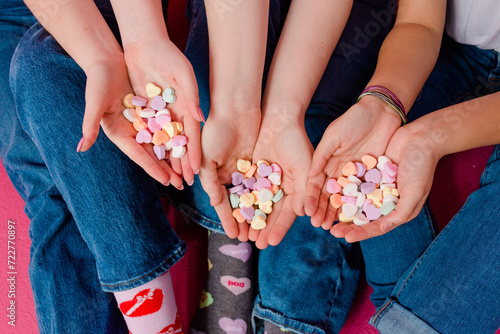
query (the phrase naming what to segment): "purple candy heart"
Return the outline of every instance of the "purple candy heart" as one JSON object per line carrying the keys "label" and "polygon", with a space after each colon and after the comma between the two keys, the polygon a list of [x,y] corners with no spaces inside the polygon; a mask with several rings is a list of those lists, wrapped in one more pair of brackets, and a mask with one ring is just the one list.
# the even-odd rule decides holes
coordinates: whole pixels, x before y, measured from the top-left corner
{"label": "purple candy heart", "polygon": [[136,136],[136,140],[139,144],[146,143],[151,143],[152,139],[152,135],[151,134],[148,130],[144,129],[138,132]]}
{"label": "purple candy heart", "polygon": [[244,175],[242,173],[238,172],[233,172],[231,176],[232,178],[232,184],[235,186],[241,185],[244,180]]}
{"label": "purple candy heart", "polygon": [[255,211],[254,207],[253,206],[249,207],[250,208],[244,207],[240,208],[240,212],[242,216],[246,219],[252,219],[254,215]]}
{"label": "purple candy heart", "polygon": [[259,175],[263,177],[267,177],[269,175],[273,172],[273,168],[270,166],[265,165],[267,164],[262,163],[258,166],[258,170],[257,171]]}
{"label": "purple candy heart", "polygon": [[135,106],[139,106],[143,107],[147,105],[147,99],[144,98],[140,96],[136,96],[132,97],[132,104]]}
{"label": "purple candy heart", "polygon": [[356,177],[361,178],[359,177],[363,177],[366,171],[366,166],[362,163],[356,162],[355,164],[357,168],[357,172]]}
{"label": "purple candy heart", "polygon": [[365,182],[360,185],[360,189],[362,194],[368,194],[376,190],[376,185],[373,183],[369,182]]}
{"label": "purple candy heart", "polygon": [[245,189],[241,191],[236,192],[238,193],[235,193],[239,196],[240,196],[246,193],[249,193],[250,191],[249,189]]}
{"label": "purple candy heart", "polygon": [[259,178],[259,179],[254,186],[254,189],[259,191],[265,188],[270,190],[271,188],[271,184],[269,180],[265,178]]}
{"label": "purple candy heart", "polygon": [[376,169],[372,169],[365,173],[365,179],[367,182],[371,182],[375,184],[381,183],[380,182],[382,176],[380,172]]}
{"label": "purple candy heart", "polygon": [[165,159],[165,147],[162,145],[155,145],[153,149],[158,159],[161,160]]}
{"label": "purple candy heart", "polygon": [[253,189],[254,186],[256,182],[256,179],[254,177],[250,177],[252,178],[246,179],[243,181],[243,186],[248,189]]}
{"label": "purple candy heart", "polygon": [[157,110],[157,111],[162,109],[165,108],[166,104],[166,103],[162,98],[161,96],[155,96],[152,101],[151,103],[151,107],[155,110]]}
{"label": "purple candy heart", "polygon": [[242,185],[238,185],[238,186],[233,187],[229,189],[230,193],[237,193],[243,190],[243,186]]}

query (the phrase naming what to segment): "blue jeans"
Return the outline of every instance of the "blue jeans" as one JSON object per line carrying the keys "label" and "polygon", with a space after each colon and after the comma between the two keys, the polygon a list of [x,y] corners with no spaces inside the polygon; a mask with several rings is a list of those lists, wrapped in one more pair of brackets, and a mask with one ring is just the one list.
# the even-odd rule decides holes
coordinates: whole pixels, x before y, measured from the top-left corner
{"label": "blue jeans", "polygon": [[[377,312],[370,321],[381,333],[434,333],[467,334],[494,333],[500,326],[500,234],[498,227],[500,204],[495,200],[500,190],[500,146],[497,145],[481,177],[479,189],[471,194],[462,208],[428,246],[417,248],[423,252],[412,259],[404,253],[414,245],[406,242],[422,235],[430,236],[433,232],[430,213],[424,210],[417,218],[384,236],[361,243],[367,267],[367,276],[372,278]],[[445,35],[438,62],[409,115],[410,119],[415,119],[432,111],[483,95],[500,91],[500,55],[496,52],[458,43]],[[469,112],[463,111],[461,122],[474,115]]]}
{"label": "blue jeans", "polygon": [[[2,117],[5,126],[0,127],[0,157],[14,185],[26,203],[25,210],[30,219],[31,257],[29,271],[40,333],[127,333],[126,325],[111,292],[126,290],[142,285],[164,273],[181,258],[185,251],[185,244],[175,235],[164,214],[154,182],[144,171],[133,163],[101,133],[94,146],[88,152],[77,154],[75,148],[81,136],[84,102],[85,74],[55,41],[34,19],[22,1],[1,1],[0,27],[2,39],[0,56],[1,66]],[[101,2],[99,6],[111,26],[116,28],[109,3]],[[13,95],[8,86],[8,69],[16,43],[10,71]]]}
{"label": "blue jeans", "polygon": [[[358,283],[361,262],[358,244],[352,245],[331,236],[329,232],[312,226],[308,217],[298,217],[282,242],[277,247],[269,247],[259,253],[258,277],[259,287],[253,313],[255,331],[260,318],[269,321],[298,333],[339,333],[345,321]],[[316,147],[328,125],[350,107],[357,96],[364,88],[373,73],[380,45],[392,26],[394,1],[366,1],[355,1],[350,19],[306,113],[306,129],[310,140]],[[210,106],[208,52],[208,37],[205,8],[202,0],[192,0],[188,9],[191,28],[186,50],[186,55],[193,65],[199,86],[201,108],[207,117]],[[216,232],[224,233],[219,219],[197,177],[192,187],[183,191],[164,189],[174,204],[189,217],[201,225]],[[265,73],[269,66],[290,1],[271,0]]]}

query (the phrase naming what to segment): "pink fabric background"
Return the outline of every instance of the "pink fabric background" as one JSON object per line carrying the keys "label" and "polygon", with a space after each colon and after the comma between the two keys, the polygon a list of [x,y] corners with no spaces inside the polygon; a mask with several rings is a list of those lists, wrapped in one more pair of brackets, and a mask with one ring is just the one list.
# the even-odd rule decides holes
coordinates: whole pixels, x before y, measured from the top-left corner
{"label": "pink fabric background", "polygon": [[[3,168],[0,166],[0,249],[3,249],[5,260],[0,261],[0,310],[0,333],[32,334],[38,332],[33,299],[28,277],[29,252],[30,242],[28,234],[29,221],[23,211],[24,203],[14,189]],[[465,201],[469,193],[477,188],[479,177],[491,152],[491,147],[466,152],[443,159],[438,169],[431,195],[431,205],[440,226],[444,226]],[[188,329],[195,312],[206,275],[206,231],[200,227],[193,225],[188,228],[183,224],[175,224],[177,213],[165,202],[165,209],[177,232],[190,245],[187,254],[172,270],[172,274],[178,306],[184,329]],[[340,334],[365,334],[378,333],[367,322],[374,312],[374,308],[369,299],[371,288],[362,280],[346,323]],[[8,274],[7,261],[7,226],[9,220],[14,221],[16,228],[16,307],[16,327],[8,326],[7,309],[10,300],[8,296],[9,287],[7,283]],[[184,49],[188,28],[187,21],[179,18],[184,16],[185,9],[184,5],[185,1],[172,1],[169,10],[168,26],[171,37],[180,48]]]}

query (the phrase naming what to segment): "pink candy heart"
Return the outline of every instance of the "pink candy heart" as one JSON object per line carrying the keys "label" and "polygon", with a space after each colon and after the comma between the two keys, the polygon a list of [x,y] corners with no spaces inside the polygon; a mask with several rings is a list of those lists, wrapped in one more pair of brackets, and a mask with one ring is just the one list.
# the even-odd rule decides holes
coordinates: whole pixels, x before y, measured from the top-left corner
{"label": "pink candy heart", "polygon": [[162,127],[158,124],[155,118],[151,118],[149,119],[148,120],[148,130],[149,128],[150,132],[155,133],[157,131],[161,130]]}
{"label": "pink candy heart", "polygon": [[241,319],[237,319],[233,321],[232,319],[225,317],[220,319],[219,320],[219,325],[226,333],[227,334],[242,334],[246,333],[247,327],[247,325],[245,321]]}
{"label": "pink candy heart", "polygon": [[367,218],[372,221],[378,219],[381,215],[380,209],[378,209],[375,205],[371,204],[369,206],[368,204],[364,210]]}
{"label": "pink candy heart", "polygon": [[251,285],[251,281],[247,278],[238,278],[231,276],[222,276],[220,280],[221,284],[235,295],[240,295],[240,294],[245,292],[250,289]]}
{"label": "pink candy heart", "polygon": [[341,187],[337,182],[335,179],[330,179],[327,183],[326,188],[327,192],[331,194],[334,194],[339,193],[342,188]]}
{"label": "pink candy heart", "polygon": [[254,207],[253,206],[249,207],[250,208],[244,207],[240,208],[240,212],[242,216],[246,219],[252,219],[254,215],[255,211]]}
{"label": "pink candy heart", "polygon": [[219,247],[219,250],[222,254],[227,255],[240,260],[244,262],[247,262],[250,257],[252,250],[252,249],[251,245],[247,242],[243,242],[237,245],[226,245]]}
{"label": "pink candy heart", "polygon": [[265,189],[271,190],[271,184],[269,180],[266,178],[262,177],[258,179],[254,186],[254,190],[262,191],[260,190]]}
{"label": "pink candy heart", "polygon": [[160,145],[155,145],[153,149],[158,159],[161,160],[165,159],[165,155],[166,155],[165,151],[165,147],[163,145],[159,146]]}
{"label": "pink candy heart", "polygon": [[367,182],[371,182],[375,184],[381,183],[380,182],[382,176],[380,172],[376,169],[370,169],[372,170],[367,171],[365,175],[365,179]]}
{"label": "pink candy heart", "polygon": [[156,122],[162,127],[166,124],[171,122],[171,116],[165,114],[157,117],[156,118]]}
{"label": "pink candy heart", "polygon": [[136,136],[136,140],[139,144],[146,143],[151,143],[152,139],[152,135],[151,134],[148,130],[144,129],[138,132]]}
{"label": "pink candy heart", "polygon": [[172,147],[176,147],[180,146],[187,145],[187,139],[185,136],[181,135],[178,135],[171,139],[171,141]]}
{"label": "pink candy heart", "polygon": [[258,170],[257,171],[259,175],[263,177],[267,177],[269,175],[273,172],[273,170],[272,166],[268,166],[264,163],[262,163],[258,166]]}

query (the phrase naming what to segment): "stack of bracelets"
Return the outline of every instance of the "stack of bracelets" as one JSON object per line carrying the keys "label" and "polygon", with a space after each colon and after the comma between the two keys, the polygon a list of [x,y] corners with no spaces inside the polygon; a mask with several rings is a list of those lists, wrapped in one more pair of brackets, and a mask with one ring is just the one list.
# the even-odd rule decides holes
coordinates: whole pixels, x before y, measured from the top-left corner
{"label": "stack of bracelets", "polygon": [[356,102],[359,102],[364,96],[369,95],[376,96],[384,101],[396,111],[401,118],[403,125],[407,124],[407,121],[405,109],[403,105],[399,99],[392,91],[385,87],[376,85],[368,87],[361,93]]}

